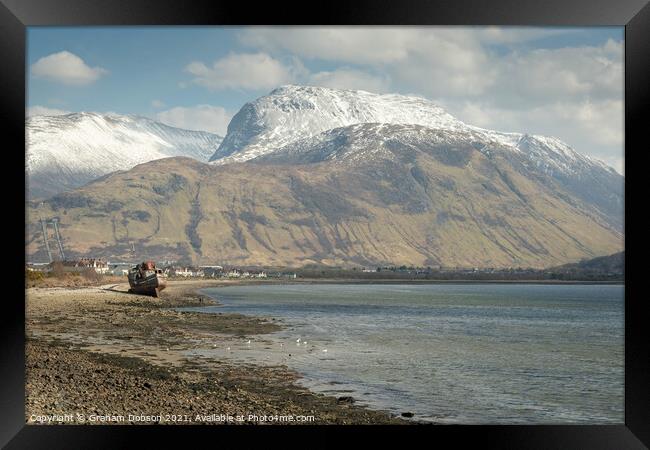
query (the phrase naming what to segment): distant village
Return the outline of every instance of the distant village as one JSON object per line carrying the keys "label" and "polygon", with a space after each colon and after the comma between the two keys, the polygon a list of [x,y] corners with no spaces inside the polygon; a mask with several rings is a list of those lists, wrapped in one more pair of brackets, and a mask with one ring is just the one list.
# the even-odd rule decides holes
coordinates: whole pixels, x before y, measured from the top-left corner
{"label": "distant village", "polygon": [[[420,280],[496,280],[583,280],[622,281],[624,276],[623,253],[597,258],[589,261],[546,269],[523,268],[519,267],[499,268],[426,267],[404,266],[355,267],[349,268],[312,265],[297,269],[273,269],[212,265],[188,265],[173,261],[161,261],[156,264],[169,278],[211,278],[244,279],[315,279]],[[62,259],[47,263],[26,263],[26,270],[45,274],[70,273],[127,276],[130,269],[139,263],[107,261],[101,258],[79,258],[77,259]]]}
{"label": "distant village", "polygon": [[[294,272],[255,270],[236,267],[225,267],[218,265],[202,265],[198,266],[184,265],[169,261],[166,261],[158,265],[168,277],[175,278],[282,278],[295,279],[298,275]],[[57,263],[64,273],[82,273],[90,269],[101,275],[127,276],[129,270],[139,263],[105,261],[100,258],[80,258],[72,260],[55,261],[48,263],[27,263],[26,270],[30,271],[47,272],[53,271]]]}

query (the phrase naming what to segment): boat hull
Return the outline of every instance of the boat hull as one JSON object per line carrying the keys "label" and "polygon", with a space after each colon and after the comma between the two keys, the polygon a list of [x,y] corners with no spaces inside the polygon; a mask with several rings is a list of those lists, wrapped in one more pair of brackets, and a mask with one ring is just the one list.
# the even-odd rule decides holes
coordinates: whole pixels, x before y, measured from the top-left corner
{"label": "boat hull", "polygon": [[164,277],[159,274],[155,273],[136,280],[134,276],[129,276],[129,281],[130,287],[129,292],[142,295],[148,295],[156,297],[159,297],[160,293],[166,286],[166,281]]}

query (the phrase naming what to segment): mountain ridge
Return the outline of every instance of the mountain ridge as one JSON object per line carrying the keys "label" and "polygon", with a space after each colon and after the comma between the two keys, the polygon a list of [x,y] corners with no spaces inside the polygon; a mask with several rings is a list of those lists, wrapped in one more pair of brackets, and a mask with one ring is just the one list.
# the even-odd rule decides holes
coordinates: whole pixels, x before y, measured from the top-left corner
{"label": "mountain ridge", "polygon": [[[30,207],[29,216],[58,217],[66,254],[122,258],[145,257],[201,263],[273,266],[301,266],[314,263],[329,265],[374,265],[397,264],[455,267],[548,267],[621,250],[623,243],[622,235],[578,206],[568,205],[553,191],[528,180],[509,167],[496,168],[482,153],[467,147],[448,160],[420,150],[412,162],[378,162],[365,167],[333,166],[330,161],[309,165],[262,164],[250,162],[214,166],[178,156],[145,163],[45,201],[42,208]],[[45,253],[37,221],[30,221],[26,253],[33,258],[43,258]]]}
{"label": "mountain ridge", "polygon": [[[229,125],[227,134],[215,153],[219,159],[206,163],[184,157],[171,157],[143,163],[125,171],[113,173],[70,192],[59,194],[45,201],[41,207],[31,203],[29,215],[58,218],[67,254],[125,258],[142,257],[198,263],[270,266],[337,265],[402,265],[460,267],[552,267],[623,250],[623,177],[605,165],[580,154],[558,139],[517,133],[499,133],[465,125],[426,100],[394,95],[383,96],[346,90],[342,98],[336,90],[321,88],[283,87],[244,106]],[[27,255],[43,258],[44,249],[38,223],[31,221],[27,235]],[[372,100],[372,110],[359,109]]]}
{"label": "mountain ridge", "polygon": [[439,146],[452,146],[459,141],[469,143],[489,157],[490,152],[496,151],[525,168],[528,174],[560,183],[573,195],[594,205],[609,223],[622,230],[623,177],[602,161],[576,151],[558,138],[522,133],[505,133],[467,125],[446,112],[443,108],[425,98],[391,94],[374,94],[367,92],[316,87],[287,85],[274,90],[269,94],[246,104],[231,121],[226,136],[210,160],[210,164],[226,164],[251,160],[259,162],[283,160],[285,164],[290,163],[290,155],[294,157],[293,163],[304,163],[306,153],[314,157],[328,147],[331,157],[337,153],[336,146],[345,147],[347,135],[356,134],[359,128],[374,129],[356,140],[372,140],[376,149],[380,149],[387,142],[394,141],[394,137],[384,132],[381,139],[377,139],[381,130],[402,130],[416,127]]}
{"label": "mountain ridge", "polygon": [[375,94],[368,91],[337,89],[316,86],[284,85],[257,99],[244,105],[231,121],[227,133],[219,147],[211,157],[209,162],[220,163],[249,160],[273,152],[296,140],[311,137],[332,129],[365,123],[405,124],[420,125],[435,129],[473,134],[475,138],[512,146],[513,150],[522,150],[523,145],[532,140],[538,143],[543,142],[547,149],[575,159],[576,155],[611,171],[616,171],[601,160],[587,155],[579,154],[559,138],[525,133],[495,131],[466,124],[450,114],[434,102],[422,97],[397,94]]}
{"label": "mountain ridge", "polygon": [[167,125],[142,116],[82,112],[56,116],[34,116],[26,119],[26,169],[28,181],[27,190],[29,198],[43,198],[78,187],[96,178],[118,170],[128,170],[136,164],[166,157],[184,155],[207,161],[223,137],[208,132],[185,130]]}

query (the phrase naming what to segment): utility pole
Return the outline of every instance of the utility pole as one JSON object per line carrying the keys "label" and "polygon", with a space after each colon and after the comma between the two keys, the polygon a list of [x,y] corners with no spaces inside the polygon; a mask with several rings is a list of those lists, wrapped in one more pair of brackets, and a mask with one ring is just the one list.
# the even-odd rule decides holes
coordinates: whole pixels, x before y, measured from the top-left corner
{"label": "utility pole", "polygon": [[49,245],[48,239],[47,228],[47,224],[43,219],[40,212],[40,207],[42,207],[43,203],[41,202],[39,206],[39,217],[42,229],[43,238],[48,257],[50,263],[52,263],[53,259]]}
{"label": "utility pole", "polygon": [[50,264],[53,260],[51,252],[49,245],[47,233],[47,226],[45,221],[41,218],[40,219],[42,230],[43,237],[45,245]]}
{"label": "utility pole", "polygon": [[63,248],[59,232],[58,225],[58,219],[54,218],[51,221],[53,224],[60,254],[62,262],[63,260],[64,262],[65,258],[65,257]]}

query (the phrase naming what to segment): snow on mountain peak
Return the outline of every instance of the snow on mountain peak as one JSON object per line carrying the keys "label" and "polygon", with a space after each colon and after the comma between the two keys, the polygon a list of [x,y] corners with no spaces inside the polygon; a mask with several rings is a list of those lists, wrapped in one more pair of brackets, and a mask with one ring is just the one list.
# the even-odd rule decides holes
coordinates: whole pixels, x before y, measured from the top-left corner
{"label": "snow on mountain peak", "polygon": [[175,156],[185,156],[206,162],[222,140],[220,136],[206,132],[185,130],[169,126],[145,117],[87,112],[53,116],[33,116],[26,120],[27,149],[26,166],[31,194],[42,196],[79,186],[93,179],[111,172],[129,169],[135,165],[157,159]]}
{"label": "snow on mountain peak", "polygon": [[231,121],[228,127],[228,133],[210,160],[216,164],[245,161],[288,149],[289,153],[296,154],[300,148],[308,149],[307,143],[328,141],[327,131],[362,124],[416,125],[440,131],[455,133],[483,143],[487,146],[494,144],[512,152],[520,154],[541,170],[551,175],[558,174],[569,176],[581,171],[581,166],[597,166],[609,170],[613,170],[601,161],[578,153],[558,138],[518,133],[501,132],[468,125],[457,119],[436,104],[424,98],[397,94],[377,94],[359,90],[345,90],[311,86],[285,85],[275,89],[268,94],[244,105]]}
{"label": "snow on mountain peak", "polygon": [[443,108],[426,99],[395,94],[375,94],[364,91],[343,90],[309,86],[286,85],[275,89],[269,94],[246,104],[232,119],[227,134],[219,148],[212,157],[211,161],[231,156],[230,160],[243,161],[266,154],[297,140],[315,136],[327,130],[363,123],[414,124],[438,129],[457,130],[467,129],[466,125],[446,112]]}

